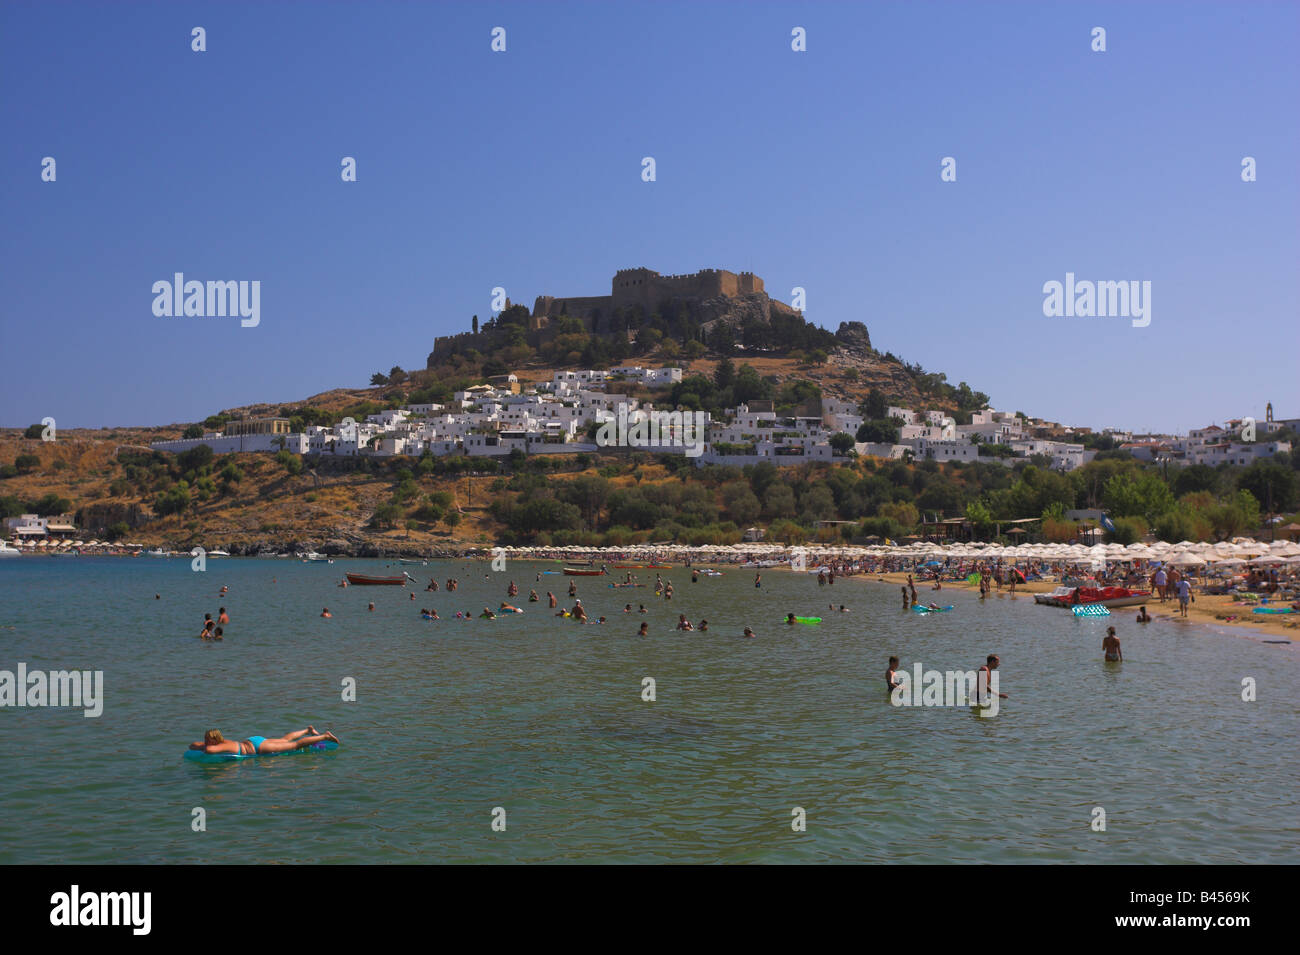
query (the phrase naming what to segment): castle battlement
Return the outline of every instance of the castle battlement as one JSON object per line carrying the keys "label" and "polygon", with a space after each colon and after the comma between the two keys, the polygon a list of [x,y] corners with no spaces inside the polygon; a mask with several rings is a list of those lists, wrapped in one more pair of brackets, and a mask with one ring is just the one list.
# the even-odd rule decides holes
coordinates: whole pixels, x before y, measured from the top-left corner
{"label": "castle battlement", "polygon": [[652,313],[666,301],[676,299],[703,301],[718,298],[736,298],[765,292],[763,280],[752,272],[744,271],[737,273],[726,270],[709,268],[686,274],[663,275],[649,268],[637,267],[617,270],[612,277],[609,295],[593,297],[563,297],[546,294],[536,297],[530,327],[537,332],[549,325],[549,320],[564,314],[583,319],[594,330],[613,316],[618,310],[627,308],[640,309],[647,314]]}

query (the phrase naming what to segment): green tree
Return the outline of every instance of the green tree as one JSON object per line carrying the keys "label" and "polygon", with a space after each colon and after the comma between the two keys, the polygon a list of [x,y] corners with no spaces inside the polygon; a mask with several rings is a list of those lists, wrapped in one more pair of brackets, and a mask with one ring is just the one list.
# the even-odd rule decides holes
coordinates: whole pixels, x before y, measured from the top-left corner
{"label": "green tree", "polygon": [[1141,473],[1135,478],[1127,474],[1117,474],[1106,483],[1102,498],[1104,506],[1112,516],[1125,517],[1133,516],[1141,517],[1150,524],[1155,522],[1160,516],[1174,508],[1175,502],[1168,485],[1155,473]]}
{"label": "green tree", "polygon": [[1287,512],[1296,507],[1300,483],[1293,469],[1287,468],[1274,461],[1256,460],[1239,474],[1236,484],[1239,489],[1249,492],[1262,508],[1270,513]]}
{"label": "green tree", "polygon": [[982,535],[987,534],[988,530],[993,527],[994,521],[993,515],[985,504],[977,500],[967,504],[965,510],[965,517],[973,526],[977,534]]}
{"label": "green tree", "polygon": [[724,355],[718,363],[714,371],[713,380],[714,385],[720,390],[730,388],[734,383],[736,374],[734,365],[730,358]]}
{"label": "green tree", "polygon": [[303,469],[303,463],[301,457],[283,449],[275,455],[275,460],[284,467],[287,473],[293,477],[301,473]]}
{"label": "green tree", "polygon": [[838,432],[831,435],[828,441],[832,449],[836,454],[843,455],[853,449],[855,444],[854,437],[844,432]]}
{"label": "green tree", "polygon": [[870,420],[886,419],[888,405],[887,400],[879,388],[873,386],[869,391],[860,409],[864,418]]}
{"label": "green tree", "polygon": [[857,441],[865,443],[875,443],[894,444],[898,443],[900,432],[900,426],[897,419],[882,418],[865,421],[859,428],[856,435]]}

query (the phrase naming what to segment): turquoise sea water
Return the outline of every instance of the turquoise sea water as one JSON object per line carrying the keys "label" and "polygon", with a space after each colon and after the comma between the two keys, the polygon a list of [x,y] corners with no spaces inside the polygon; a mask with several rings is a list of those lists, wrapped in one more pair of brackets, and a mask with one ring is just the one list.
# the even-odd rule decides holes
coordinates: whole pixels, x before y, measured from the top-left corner
{"label": "turquoise sea water", "polygon": [[[830,861],[1173,863],[1300,862],[1296,740],[1300,735],[1298,651],[1169,621],[1138,627],[1127,609],[1108,620],[1080,620],[1020,597],[942,593],[953,612],[927,616],[904,612],[897,589],[857,577],[820,589],[813,578],[765,570],[760,591],[740,568],[694,584],[682,568],[666,572],[677,594],[666,604],[650,588],[612,590],[599,578],[578,578],[579,597],[606,626],[581,626],[525,601],[530,587],[563,596],[570,578],[533,575],[559,565],[515,563],[486,581],[487,563],[443,562],[403,567],[420,580],[415,589],[335,587],[344,572],[398,573],[382,561],[209,560],[206,573],[192,573],[188,559],[26,558],[0,561],[0,670],[102,669],[106,702],[98,720],[69,709],[0,708],[0,863],[481,862],[797,862]],[[1002,657],[1003,710],[990,720],[956,708],[894,708],[882,687],[889,654],[934,670],[973,669],[992,651]],[[209,766],[181,759],[187,744],[215,726],[231,738],[282,734],[309,724],[336,731],[344,745],[336,752]],[[527,614],[490,621],[445,619],[501,603],[508,580],[518,581]],[[223,605],[232,616],[223,645],[195,640],[203,616]],[[1099,648],[1106,623],[1118,624],[1126,662],[1104,665]],[[711,624],[707,635],[671,629],[682,612]],[[430,576],[463,581],[457,594],[423,592]],[[781,625],[789,611],[825,618],[819,627]],[[1258,701],[1240,700],[1242,678],[1257,680]],[[357,702],[342,702],[341,680],[356,679]],[[191,831],[193,808],[206,810],[207,832]],[[793,808],[806,810],[807,832],[791,831]],[[1089,829],[1097,805],[1107,813],[1107,832]],[[643,677],[656,680],[656,702],[642,701]],[[506,831],[491,830],[493,807],[505,808]],[[649,615],[620,613],[626,601],[647,604]],[[436,606],[443,621],[420,620],[421,606]],[[648,641],[634,637],[641,620],[651,623]],[[747,623],[759,638],[738,638]]]}

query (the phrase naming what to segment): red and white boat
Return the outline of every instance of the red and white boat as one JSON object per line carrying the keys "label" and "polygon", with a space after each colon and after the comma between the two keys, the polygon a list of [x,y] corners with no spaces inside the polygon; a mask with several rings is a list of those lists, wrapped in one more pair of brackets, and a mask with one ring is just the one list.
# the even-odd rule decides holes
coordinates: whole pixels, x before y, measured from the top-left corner
{"label": "red and white boat", "polygon": [[571,576],[600,576],[606,573],[603,569],[577,568],[563,567],[563,574]]}
{"label": "red and white boat", "polygon": [[1069,587],[1061,586],[1050,593],[1034,595],[1035,602],[1039,604],[1065,608],[1076,606],[1097,605],[1108,607],[1119,607],[1144,604],[1152,598],[1151,591],[1141,591],[1120,587],[1091,588],[1087,587]]}

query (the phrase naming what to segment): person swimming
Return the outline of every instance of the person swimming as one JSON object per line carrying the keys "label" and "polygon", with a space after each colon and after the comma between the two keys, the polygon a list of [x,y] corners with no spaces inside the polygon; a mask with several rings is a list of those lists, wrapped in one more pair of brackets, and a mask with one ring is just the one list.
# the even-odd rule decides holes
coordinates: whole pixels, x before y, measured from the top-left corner
{"label": "person swimming", "polygon": [[795,614],[791,612],[787,615],[787,619],[785,621],[786,624],[791,625],[795,624],[796,622]]}
{"label": "person swimming", "polygon": [[745,638],[754,638],[756,635],[754,631],[748,626],[744,627],[742,636]]}
{"label": "person swimming", "polygon": [[224,625],[229,623],[229,618],[225,607],[221,607],[219,610],[219,614],[217,620],[218,624]]}
{"label": "person swimming", "polygon": [[639,631],[637,635],[641,637],[648,637],[648,622],[642,622]]}
{"label": "person swimming", "polygon": [[528,599],[529,602],[538,602],[540,599],[536,591],[537,590],[530,590],[530,593]]}
{"label": "person swimming", "polygon": [[223,628],[219,626],[214,629],[211,639],[215,641],[221,641],[224,639],[223,632]]}
{"label": "person swimming", "polygon": [[632,613],[631,603],[625,605],[623,612],[628,614]]}
{"label": "person swimming", "polygon": [[886,676],[887,689],[891,693],[901,685],[901,680],[897,680],[897,670],[900,662],[898,656],[890,656]]}
{"label": "person swimming", "polygon": [[323,618],[329,618],[333,616],[328,609],[329,608],[324,608],[320,615]]}
{"label": "person swimming", "polygon": [[698,629],[699,632],[707,632],[708,628],[708,622],[706,619],[702,619],[700,625]]}
{"label": "person swimming", "polygon": [[250,736],[247,740],[239,741],[226,740],[220,730],[214,729],[206,731],[203,740],[189,744],[189,749],[202,751],[211,754],[230,754],[246,756],[282,753],[309,747],[324,741],[341,742],[331,731],[320,733],[309,725],[306,729],[289,733],[282,737]]}
{"label": "person swimming", "polygon": [[1146,623],[1150,622],[1152,618],[1149,615],[1145,606],[1146,605],[1141,606],[1138,614],[1136,618],[1136,622],[1141,623]]}
{"label": "person swimming", "polygon": [[488,619],[495,619],[496,615],[491,609],[485,606],[482,613],[480,615],[481,618]]}

